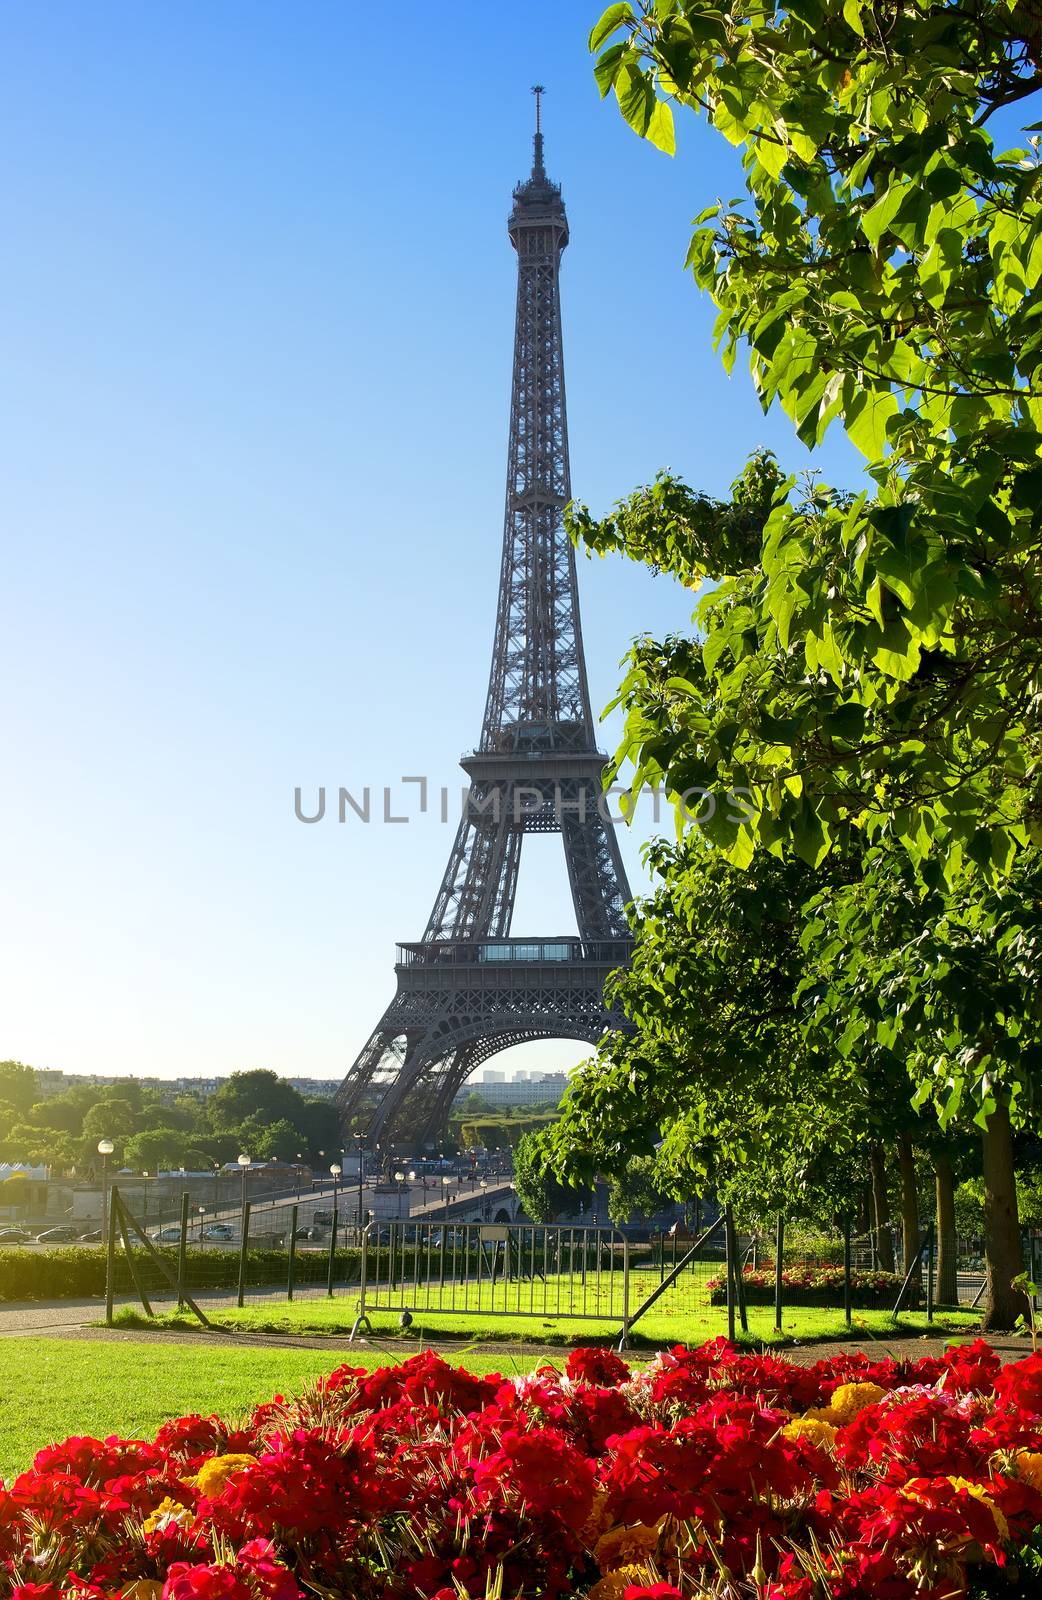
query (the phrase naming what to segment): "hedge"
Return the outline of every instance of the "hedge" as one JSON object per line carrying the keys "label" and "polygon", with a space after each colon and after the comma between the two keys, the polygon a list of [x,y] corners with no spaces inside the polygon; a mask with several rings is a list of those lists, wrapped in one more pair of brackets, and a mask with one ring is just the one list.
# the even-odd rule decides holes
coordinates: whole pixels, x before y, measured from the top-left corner
{"label": "hedge", "polygon": [[[106,1253],[103,1249],[72,1246],[39,1251],[18,1247],[0,1249],[0,1302],[105,1296]],[[190,1246],[186,1251],[187,1290],[230,1289],[237,1286],[239,1261],[238,1250],[213,1250]],[[251,1249],[247,1254],[247,1287],[286,1283],[288,1270],[288,1251]],[[326,1251],[297,1249],[297,1281],[302,1284],[325,1277],[328,1256]],[[144,1248],[133,1249],[133,1261],[147,1289],[154,1289],[166,1280]],[[356,1248],[336,1251],[335,1280],[339,1284],[359,1278],[359,1252]],[[117,1256],[116,1283],[119,1294],[133,1293],[133,1284],[122,1249]],[[176,1247],[159,1247],[157,1253],[176,1277],[178,1254]]]}
{"label": "hedge", "polygon": [[[791,1306],[843,1307],[844,1302],[844,1276],[842,1268],[824,1266],[801,1270],[782,1270],[782,1305]],[[852,1295],[855,1303],[863,1309],[886,1308],[895,1304],[903,1279],[898,1274],[854,1268],[851,1274]],[[753,1305],[773,1305],[775,1294],[775,1272],[746,1267],[743,1273],[743,1284],[747,1303]],[[720,1306],[726,1304],[726,1284],[724,1275],[706,1280],[711,1305]]]}

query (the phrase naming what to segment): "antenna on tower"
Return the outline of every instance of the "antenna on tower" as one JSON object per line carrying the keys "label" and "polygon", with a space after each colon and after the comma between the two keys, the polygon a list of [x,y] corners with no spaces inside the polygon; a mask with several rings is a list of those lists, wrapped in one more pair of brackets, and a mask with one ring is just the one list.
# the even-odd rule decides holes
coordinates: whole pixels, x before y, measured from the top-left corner
{"label": "antenna on tower", "polygon": [[545,171],[543,159],[543,137],[541,129],[541,97],[546,91],[544,86],[537,84],[531,88],[536,104],[536,119],[534,141],[533,178],[545,178]]}

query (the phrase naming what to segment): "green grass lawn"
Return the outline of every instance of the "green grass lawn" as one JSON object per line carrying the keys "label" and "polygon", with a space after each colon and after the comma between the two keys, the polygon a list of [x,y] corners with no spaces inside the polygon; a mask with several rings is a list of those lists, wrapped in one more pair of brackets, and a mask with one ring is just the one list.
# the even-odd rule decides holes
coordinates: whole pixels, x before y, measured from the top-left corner
{"label": "green grass lawn", "polygon": [[[509,1315],[494,1318],[474,1311],[457,1314],[415,1312],[407,1337],[459,1339],[483,1343],[522,1341],[556,1347],[618,1339],[617,1323],[578,1318],[573,1320]],[[338,1335],[350,1333],[356,1309],[353,1297],[336,1297],[253,1305],[241,1309],[207,1307],[207,1315],[217,1327],[261,1333],[308,1335]],[[748,1342],[760,1346],[851,1337],[840,1309],[794,1307],[783,1315],[783,1334],[775,1333],[773,1307],[750,1307]],[[675,1343],[699,1343],[726,1333],[726,1310],[704,1306],[669,1312],[650,1311],[632,1332],[633,1348],[659,1348]],[[923,1313],[904,1313],[896,1323],[888,1311],[874,1310],[854,1313],[854,1335],[889,1340],[932,1334],[940,1337],[971,1332],[980,1322],[976,1311],[937,1313],[931,1326]],[[197,1327],[189,1313],[165,1312],[150,1322],[142,1312],[126,1309],[116,1313],[116,1322],[126,1327]],[[401,1337],[397,1314],[377,1311],[370,1316],[374,1336]]]}
{"label": "green grass lawn", "polygon": [[[400,1359],[394,1354],[352,1347],[343,1351],[228,1347],[217,1351],[210,1345],[93,1341],[52,1338],[11,1338],[3,1341],[5,1403],[0,1410],[0,1479],[10,1482],[15,1474],[29,1466],[37,1449],[72,1435],[152,1437],[162,1422],[176,1415],[197,1412],[235,1418],[274,1394],[298,1392],[312,1379],[347,1361],[370,1369]],[[508,1351],[468,1353],[454,1360],[477,1372],[529,1370],[533,1361],[512,1359]]]}

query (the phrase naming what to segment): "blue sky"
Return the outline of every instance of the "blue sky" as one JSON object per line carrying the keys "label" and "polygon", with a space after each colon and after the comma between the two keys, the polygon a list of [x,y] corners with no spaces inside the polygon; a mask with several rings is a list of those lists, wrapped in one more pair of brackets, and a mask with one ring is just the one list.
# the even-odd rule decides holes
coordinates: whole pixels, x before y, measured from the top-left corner
{"label": "blue sky", "polygon": [[[267,1065],[290,1074],[339,1075],[393,993],[393,942],[420,936],[451,840],[435,815],[403,825],[295,821],[293,791],[392,786],[407,772],[458,786],[457,756],[476,741],[484,699],[500,553],[515,267],[504,227],[513,184],[530,166],[531,83],[544,82],[547,169],[563,186],[573,235],[562,274],[573,489],[599,510],[665,465],[720,493],[759,444],[852,486],[860,469],[841,440],[808,457],[781,416],[763,419],[741,364],[728,380],[709,344],[713,312],[681,270],[693,214],[743,186],[735,152],[688,118],[673,162],[640,143],[596,92],[584,43],[597,3],[369,7],[234,0],[167,6],[9,2],[0,18],[0,114],[5,245],[0,261],[5,379],[0,396],[0,516],[6,668],[0,687],[6,777],[0,788],[0,1055],[67,1070],[179,1075]],[[579,563],[584,626],[594,704],[608,702],[629,637],[688,625],[691,595],[621,561]],[[527,844],[515,933],[557,933],[573,926],[557,839]],[[583,1052],[566,1043],[495,1061],[495,1066],[568,1064]],[[623,845],[638,884],[637,840]]]}

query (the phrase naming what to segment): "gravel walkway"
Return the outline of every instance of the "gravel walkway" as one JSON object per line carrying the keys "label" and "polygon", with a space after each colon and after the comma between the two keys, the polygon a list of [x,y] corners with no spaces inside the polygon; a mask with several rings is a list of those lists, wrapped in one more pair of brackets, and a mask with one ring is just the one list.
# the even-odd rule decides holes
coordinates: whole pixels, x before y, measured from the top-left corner
{"label": "gravel walkway", "polygon": [[[347,1361],[353,1348],[378,1349],[394,1359],[417,1351],[416,1341],[360,1339],[353,1347],[344,1336],[311,1337],[240,1332],[208,1332],[202,1328],[175,1332],[169,1329],[109,1329],[98,1325],[104,1308],[96,1298],[75,1301],[15,1303],[0,1305],[0,1338],[59,1337],[108,1342],[155,1344],[184,1343],[250,1347],[342,1350]],[[862,1350],[870,1357],[888,1355],[911,1360],[940,1348],[944,1338],[918,1337],[889,1340],[864,1335],[847,1341],[797,1344],[780,1351],[788,1359],[804,1366],[832,1353]],[[444,1340],[436,1346],[448,1356],[478,1348],[487,1353],[498,1352],[508,1368],[520,1360],[544,1359],[555,1364],[564,1361],[567,1347],[503,1341],[475,1346],[472,1342]],[[1005,1364],[1030,1353],[1030,1343],[1025,1339],[1002,1335],[989,1339]]]}

